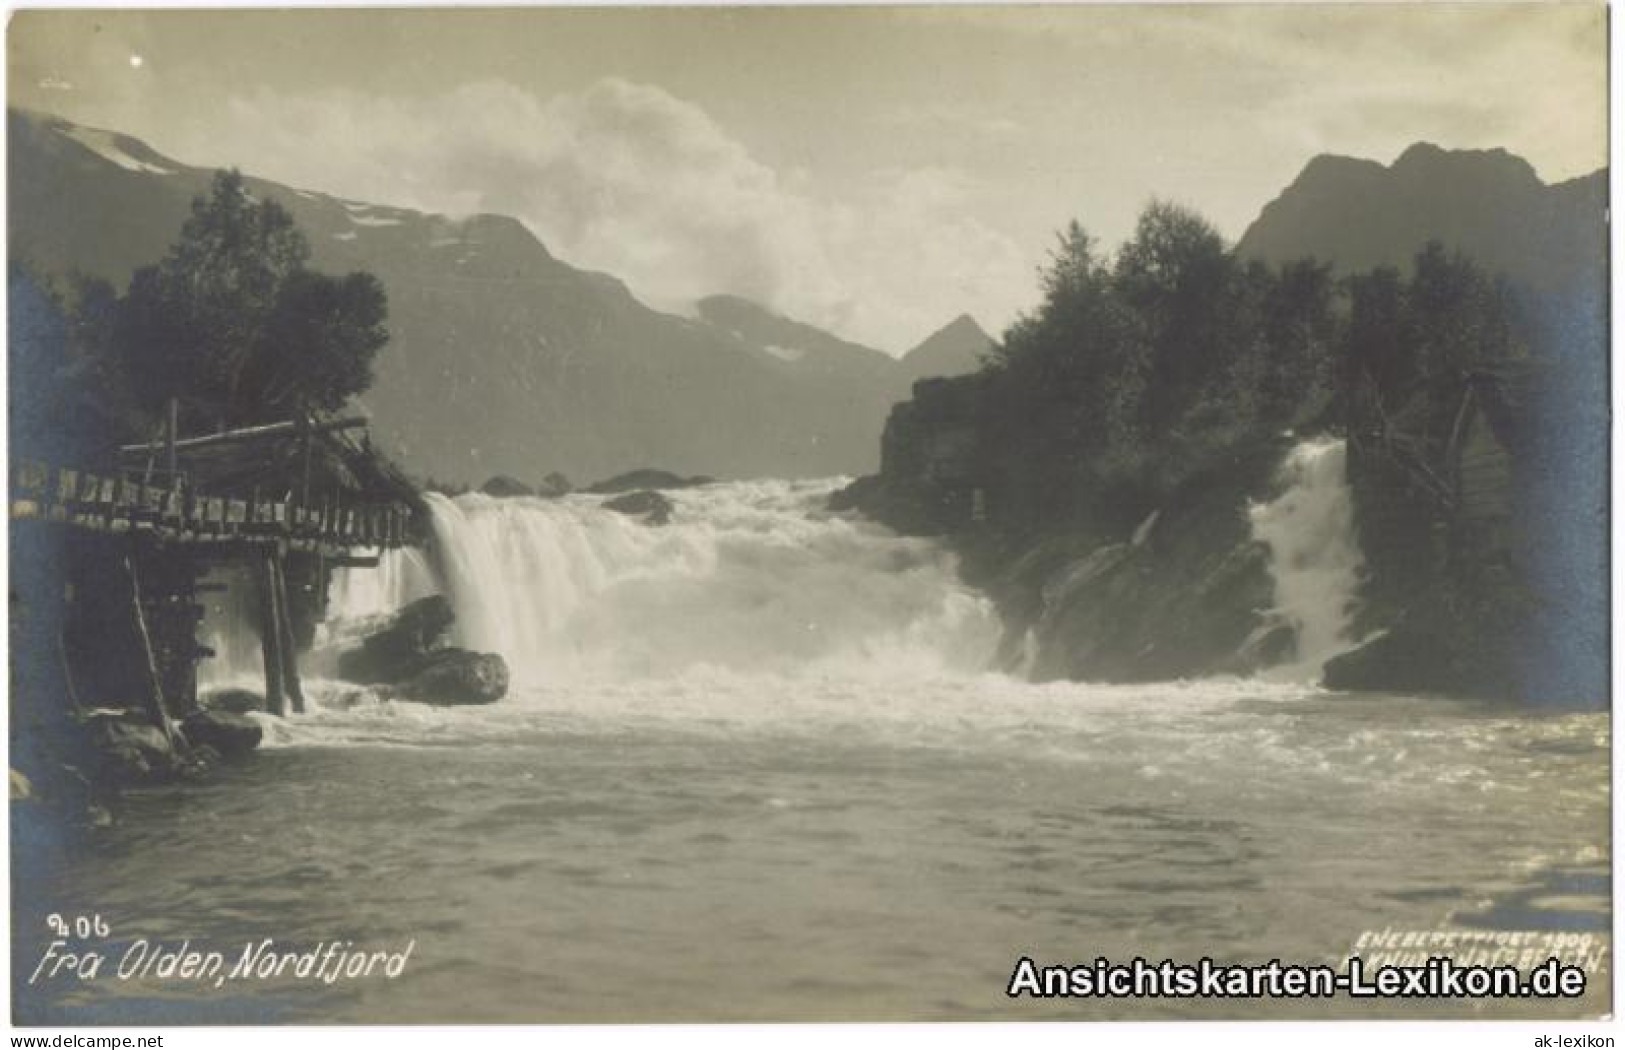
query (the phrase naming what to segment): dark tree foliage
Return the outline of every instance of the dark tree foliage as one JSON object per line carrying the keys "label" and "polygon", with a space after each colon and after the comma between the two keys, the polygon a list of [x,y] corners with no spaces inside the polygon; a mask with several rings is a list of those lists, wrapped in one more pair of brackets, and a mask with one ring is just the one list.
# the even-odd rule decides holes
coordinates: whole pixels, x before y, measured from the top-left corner
{"label": "dark tree foliage", "polygon": [[251,199],[237,171],[217,172],[208,198],[197,198],[176,242],[159,262],[136,270],[122,299],[106,286],[85,285],[69,315],[88,356],[98,362],[99,379],[112,397],[125,396],[150,419],[159,419],[169,398],[178,398],[185,430],[247,425],[338,408],[371,384],[373,358],[387,340],[385,293],[375,277],[360,272],[336,278],[308,270],[309,246],[287,211],[275,201]]}
{"label": "dark tree foliage", "polygon": [[1192,478],[1288,432],[1342,429],[1353,421],[1385,419],[1428,457],[1441,452],[1469,376],[1522,355],[1506,290],[1464,259],[1431,245],[1416,258],[1412,277],[1384,269],[1338,281],[1329,266],[1309,259],[1274,267],[1237,258],[1207,221],[1178,206],[1155,202],[1144,211],[1130,240],[1109,258],[1076,222],[1064,230],[1040,279],[1044,301],[1010,328],[983,373],[990,395],[983,443],[1009,487],[1004,503],[1014,515],[1038,520],[1076,512],[1098,518],[1105,507],[1140,515]]}
{"label": "dark tree foliage", "polygon": [[1316,421],[1326,413],[1334,385],[1335,285],[1328,268],[1308,261],[1277,269],[1237,261],[1216,231],[1196,214],[1173,205],[1155,202],[1142,214],[1132,238],[1110,259],[1075,222],[1062,234],[1041,279],[1044,301],[1012,327],[988,369],[1007,424],[998,439],[1019,463],[1039,456],[1060,457],[1043,484],[1082,486],[1091,497],[1156,498],[1238,443]]}
{"label": "dark tree foliage", "polygon": [[1386,439],[1398,441],[1425,466],[1444,454],[1465,389],[1474,375],[1495,373],[1530,357],[1530,350],[1515,321],[1510,290],[1461,255],[1448,255],[1438,243],[1430,243],[1416,256],[1409,280],[1386,268],[1349,279],[1350,314],[1341,346],[1350,400],[1345,416],[1354,424],[1380,431]]}
{"label": "dark tree foliage", "polygon": [[100,456],[129,435],[135,413],[122,372],[118,370],[108,344],[118,299],[109,284],[74,274],[62,288],[15,259],[9,266],[8,298],[11,320],[8,347],[9,388],[8,427],[14,458],[37,458],[60,463],[77,463]]}

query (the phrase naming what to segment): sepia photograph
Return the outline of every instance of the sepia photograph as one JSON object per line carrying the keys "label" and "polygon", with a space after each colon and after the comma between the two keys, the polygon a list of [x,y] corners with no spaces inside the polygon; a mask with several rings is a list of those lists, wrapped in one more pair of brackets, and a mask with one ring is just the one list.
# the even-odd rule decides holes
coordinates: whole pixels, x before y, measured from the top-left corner
{"label": "sepia photograph", "polygon": [[1609,9],[1601,3],[13,9],[8,25],[6,131],[10,1025],[27,1030],[197,1027],[1101,1021],[1593,1021],[1612,1018]]}

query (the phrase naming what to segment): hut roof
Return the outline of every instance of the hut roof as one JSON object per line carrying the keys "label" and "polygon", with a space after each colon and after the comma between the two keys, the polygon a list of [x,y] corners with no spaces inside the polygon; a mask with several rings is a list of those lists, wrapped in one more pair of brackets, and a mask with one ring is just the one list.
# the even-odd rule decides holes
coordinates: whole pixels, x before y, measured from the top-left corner
{"label": "hut roof", "polygon": [[1531,436],[1528,430],[1537,423],[1531,418],[1543,377],[1540,365],[1530,361],[1506,362],[1492,369],[1483,369],[1469,374],[1468,381],[1495,437],[1506,447],[1515,450],[1525,448]]}
{"label": "hut roof", "polygon": [[[416,502],[416,488],[400,469],[372,447],[365,434],[356,437],[318,422],[307,430],[294,424],[234,432],[211,442],[206,438],[191,448],[184,439],[177,450],[177,468],[194,488],[217,496],[233,498],[289,499],[305,493],[308,468],[308,491],[312,502],[337,497],[348,503],[375,502]],[[159,445],[123,449],[120,460],[126,470],[163,471],[165,450]]]}

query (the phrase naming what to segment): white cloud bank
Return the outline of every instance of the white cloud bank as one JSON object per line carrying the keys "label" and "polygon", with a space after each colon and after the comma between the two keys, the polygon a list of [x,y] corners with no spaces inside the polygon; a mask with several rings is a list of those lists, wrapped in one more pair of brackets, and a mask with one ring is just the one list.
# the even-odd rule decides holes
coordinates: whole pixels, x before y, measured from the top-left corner
{"label": "white cloud bank", "polygon": [[230,134],[174,144],[188,156],[219,163],[234,157],[252,173],[345,196],[455,214],[494,212],[518,216],[560,257],[578,266],[612,272],[656,307],[683,312],[699,297],[722,292],[744,295],[789,315],[893,352],[905,350],[961,312],[970,312],[996,331],[1034,297],[1033,265],[1009,236],[976,219],[967,206],[979,188],[962,172],[937,168],[875,172],[857,192],[838,200],[814,192],[801,173],[776,171],[759,161],[704,111],[657,88],[611,78],[545,101],[505,83],[476,82],[417,106],[347,91],[293,98],[267,92],[229,99]]}

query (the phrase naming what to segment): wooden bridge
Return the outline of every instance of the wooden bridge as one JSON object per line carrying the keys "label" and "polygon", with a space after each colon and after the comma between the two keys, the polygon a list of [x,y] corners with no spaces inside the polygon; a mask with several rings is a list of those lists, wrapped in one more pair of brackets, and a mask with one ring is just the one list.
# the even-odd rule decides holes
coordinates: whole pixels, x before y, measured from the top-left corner
{"label": "wooden bridge", "polygon": [[13,465],[10,510],[12,520],[40,520],[107,533],[146,533],[160,540],[187,544],[258,543],[280,541],[290,550],[323,554],[332,559],[344,559],[357,547],[381,550],[415,543],[414,515],[411,506],[395,501],[346,505],[341,498],[331,497],[307,503],[293,497],[281,499],[235,498],[212,495],[183,483],[169,487],[127,473],[104,474],[24,460]]}
{"label": "wooden bridge", "polygon": [[[65,580],[30,597],[66,632],[53,643],[66,655],[68,703],[78,710],[80,693],[142,696],[155,724],[172,736],[174,723],[197,709],[197,664],[216,655],[195,637],[205,612],[198,596],[229,586],[203,580],[218,569],[247,569],[241,583],[252,595],[263,654],[266,710],[279,715],[305,708],[297,661],[323,615],[333,568],[376,565],[383,550],[422,543],[426,533],[414,487],[362,439],[359,444],[343,436],[367,421],[298,419],[187,438],[178,435],[173,404],[164,433],[152,443],[124,446],[99,471],[23,458],[11,463],[9,505],[15,556],[20,532],[26,548],[60,552]],[[110,662],[138,669],[104,684],[91,681]],[[131,640],[123,660],[106,657],[121,636]]]}

